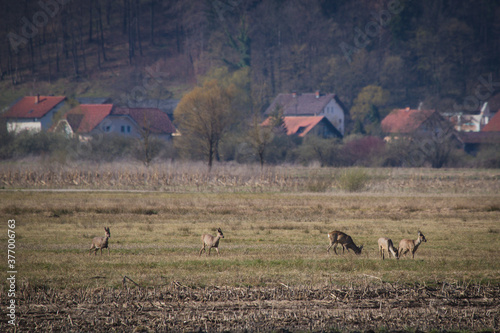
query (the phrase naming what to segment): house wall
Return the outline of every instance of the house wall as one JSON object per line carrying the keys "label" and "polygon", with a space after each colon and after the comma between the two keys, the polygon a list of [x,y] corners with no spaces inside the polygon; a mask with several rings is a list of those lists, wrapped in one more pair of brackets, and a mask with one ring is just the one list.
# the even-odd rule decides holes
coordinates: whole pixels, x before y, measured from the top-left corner
{"label": "house wall", "polygon": [[[141,132],[137,125],[130,117],[126,116],[119,116],[113,115],[105,118],[91,133],[92,134],[104,133],[113,134],[117,134],[131,136],[137,138],[142,138]],[[165,140],[169,140],[172,136],[169,134],[151,134],[151,137],[159,138]]]}
{"label": "house wall", "polygon": [[345,118],[343,109],[340,106],[333,98],[325,107],[321,115],[322,115],[326,116],[331,123],[337,128],[342,135],[344,135],[344,128]]}
{"label": "house wall", "polygon": [[92,131],[92,134],[102,133],[117,134],[131,136],[139,138],[141,136],[139,130],[137,126],[133,120],[127,116],[107,116],[103,121],[103,122]]}
{"label": "house wall", "polygon": [[34,132],[40,132],[42,129],[42,124],[39,120],[35,119],[18,119],[14,120],[8,120],[7,123],[7,128],[8,132],[12,132],[17,133],[27,130]]}

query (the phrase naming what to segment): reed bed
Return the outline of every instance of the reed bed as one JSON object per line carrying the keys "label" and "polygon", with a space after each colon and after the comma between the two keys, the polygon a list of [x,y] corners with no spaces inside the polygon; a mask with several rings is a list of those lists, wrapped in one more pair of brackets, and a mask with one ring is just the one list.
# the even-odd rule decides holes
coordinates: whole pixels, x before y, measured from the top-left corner
{"label": "reed bed", "polygon": [[498,193],[500,189],[500,170],[450,169],[446,170],[420,169],[390,169],[330,168],[292,166],[266,166],[261,169],[258,165],[216,164],[210,172],[203,163],[185,162],[169,162],[155,163],[148,167],[134,162],[95,164],[88,162],[81,164],[65,164],[45,163],[41,161],[0,163],[0,189],[70,189],[137,190],[173,192],[233,192],[237,191],[252,192],[325,192],[337,191],[350,192],[395,193],[436,193],[443,192],[466,193]]}

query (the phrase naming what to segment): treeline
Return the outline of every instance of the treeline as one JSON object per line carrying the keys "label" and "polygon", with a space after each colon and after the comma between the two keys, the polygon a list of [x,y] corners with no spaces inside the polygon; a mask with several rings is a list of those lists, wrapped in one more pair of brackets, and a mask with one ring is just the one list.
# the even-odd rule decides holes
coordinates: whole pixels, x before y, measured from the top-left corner
{"label": "treeline", "polygon": [[[498,59],[500,52],[500,0],[424,0],[420,1],[406,0],[194,0],[172,1],[146,0],[35,0],[17,1],[9,0],[0,3],[0,9],[3,25],[0,29],[0,37],[5,41],[0,51],[0,78],[15,85],[37,81],[50,81],[63,77],[99,78],[99,74],[131,68],[139,72],[146,66],[161,63],[161,73],[167,73],[170,81],[191,84],[214,68],[224,66],[231,70],[247,67],[251,69],[249,90],[267,103],[279,93],[292,91],[309,92],[317,90],[337,93],[348,108],[355,105],[356,98],[367,86],[375,86],[386,92],[387,98],[377,107],[381,117],[392,107],[417,106],[421,101],[428,108],[460,112],[472,108],[492,95],[496,86],[482,85],[481,75],[491,75],[493,83],[499,80],[500,66]],[[120,77],[121,86],[128,84],[128,91],[145,79],[138,74],[126,84]],[[466,98],[479,95],[473,104]]]}
{"label": "treeline", "polygon": [[[236,162],[242,164],[257,164],[261,162],[267,165],[278,165],[282,164],[319,165],[323,167],[345,167],[352,166],[375,167],[465,167],[500,168],[500,152],[494,147],[482,150],[475,156],[468,155],[463,150],[454,148],[447,149],[444,154],[441,145],[432,147],[427,141],[424,151],[420,149],[421,142],[400,140],[388,144],[378,137],[370,136],[351,135],[342,141],[335,139],[323,139],[312,136],[305,139],[283,135],[275,135],[266,147],[261,161],[256,149],[240,138],[233,137],[234,140],[225,140],[220,148],[217,160],[221,162]],[[99,134],[87,142],[70,139],[60,134],[47,132],[31,133],[26,131],[16,134],[0,131],[0,161],[5,160],[15,161],[33,157],[42,158],[50,162],[64,164],[74,161],[108,162],[133,160],[142,162],[148,166],[156,161],[167,160],[181,160],[206,161],[204,154],[187,154],[175,146],[173,142],[150,138],[148,145],[144,145],[144,140],[117,135]]]}

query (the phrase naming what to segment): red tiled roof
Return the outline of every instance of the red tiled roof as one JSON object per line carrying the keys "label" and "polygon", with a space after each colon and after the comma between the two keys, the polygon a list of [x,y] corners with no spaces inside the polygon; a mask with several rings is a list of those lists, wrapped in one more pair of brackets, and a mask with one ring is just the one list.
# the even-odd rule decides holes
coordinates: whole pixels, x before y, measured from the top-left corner
{"label": "red tiled roof", "polygon": [[410,133],[414,131],[421,126],[423,122],[429,118],[435,111],[433,110],[417,110],[406,108],[408,109],[396,109],[394,110],[382,120],[381,125],[383,131],[387,133]]}
{"label": "red tiled roof", "polygon": [[297,95],[281,93],[272,102],[265,112],[268,115],[275,111],[277,107],[283,107],[283,115],[318,115],[333,98],[342,107],[341,103],[337,99],[335,94],[327,94],[316,97],[316,93],[295,94]]}
{"label": "red tiled roof", "polygon": [[500,112],[498,112],[489,120],[488,124],[486,124],[482,130],[482,131],[487,132],[500,132]]}
{"label": "red tiled roof", "polygon": [[109,115],[113,107],[113,104],[81,104],[71,110],[64,116],[75,133],[88,133],[92,131],[98,125],[103,121],[105,117]]}
{"label": "red tiled roof", "polygon": [[124,108],[118,107],[113,110],[112,115],[125,115],[129,116],[143,129],[149,129],[150,133],[161,134],[172,134],[176,132],[175,128],[167,114],[163,112],[157,108]]}
{"label": "red tiled roof", "polygon": [[[303,137],[319,123],[327,117],[323,116],[309,116],[311,117],[305,116],[288,116],[283,118],[283,124],[287,135],[292,135],[296,134],[300,137]],[[262,124],[262,126],[268,126],[270,122],[270,118],[267,118]]]}
{"label": "red tiled roof", "polygon": [[493,132],[461,132],[460,131],[459,136],[462,141],[463,142],[467,144],[500,144],[500,132],[495,132],[491,131]]}
{"label": "red tiled roof", "polygon": [[[42,118],[57,105],[67,98],[64,96],[25,96],[15,104],[6,112],[1,117],[8,118]],[[39,98],[39,102],[35,103],[37,98]]]}

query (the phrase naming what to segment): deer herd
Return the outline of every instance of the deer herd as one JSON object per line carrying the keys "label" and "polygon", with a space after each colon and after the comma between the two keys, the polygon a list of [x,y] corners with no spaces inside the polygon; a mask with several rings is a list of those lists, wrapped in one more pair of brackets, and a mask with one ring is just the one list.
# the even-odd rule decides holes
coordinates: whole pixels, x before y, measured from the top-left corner
{"label": "deer herd", "polygon": [[[399,244],[399,249],[395,248],[391,238],[382,237],[378,239],[378,249],[383,260],[385,259],[385,253],[387,250],[387,256],[393,255],[397,259],[406,254],[411,253],[413,259],[420,244],[427,241],[424,235],[419,231],[418,231],[416,240],[402,239]],[[355,254],[360,255],[364,245],[357,247],[352,238],[352,237],[340,231],[334,231],[327,234],[330,243],[327,249],[327,253],[329,253],[332,246],[335,254],[338,254],[336,249],[338,245],[342,246],[342,252],[344,255],[345,249],[352,250]],[[203,234],[201,237],[202,247],[199,252],[200,257],[204,250],[208,257],[212,248],[215,248],[218,257],[220,255],[218,247],[220,239],[224,237],[221,228],[217,228],[217,237],[209,234]],[[108,256],[110,251],[108,245],[108,241],[111,236],[109,227],[105,227],[105,237],[94,237],[88,254],[90,255],[93,249],[96,256],[98,250],[102,253],[102,249],[108,249]],[[208,246],[208,252],[205,250]]]}

